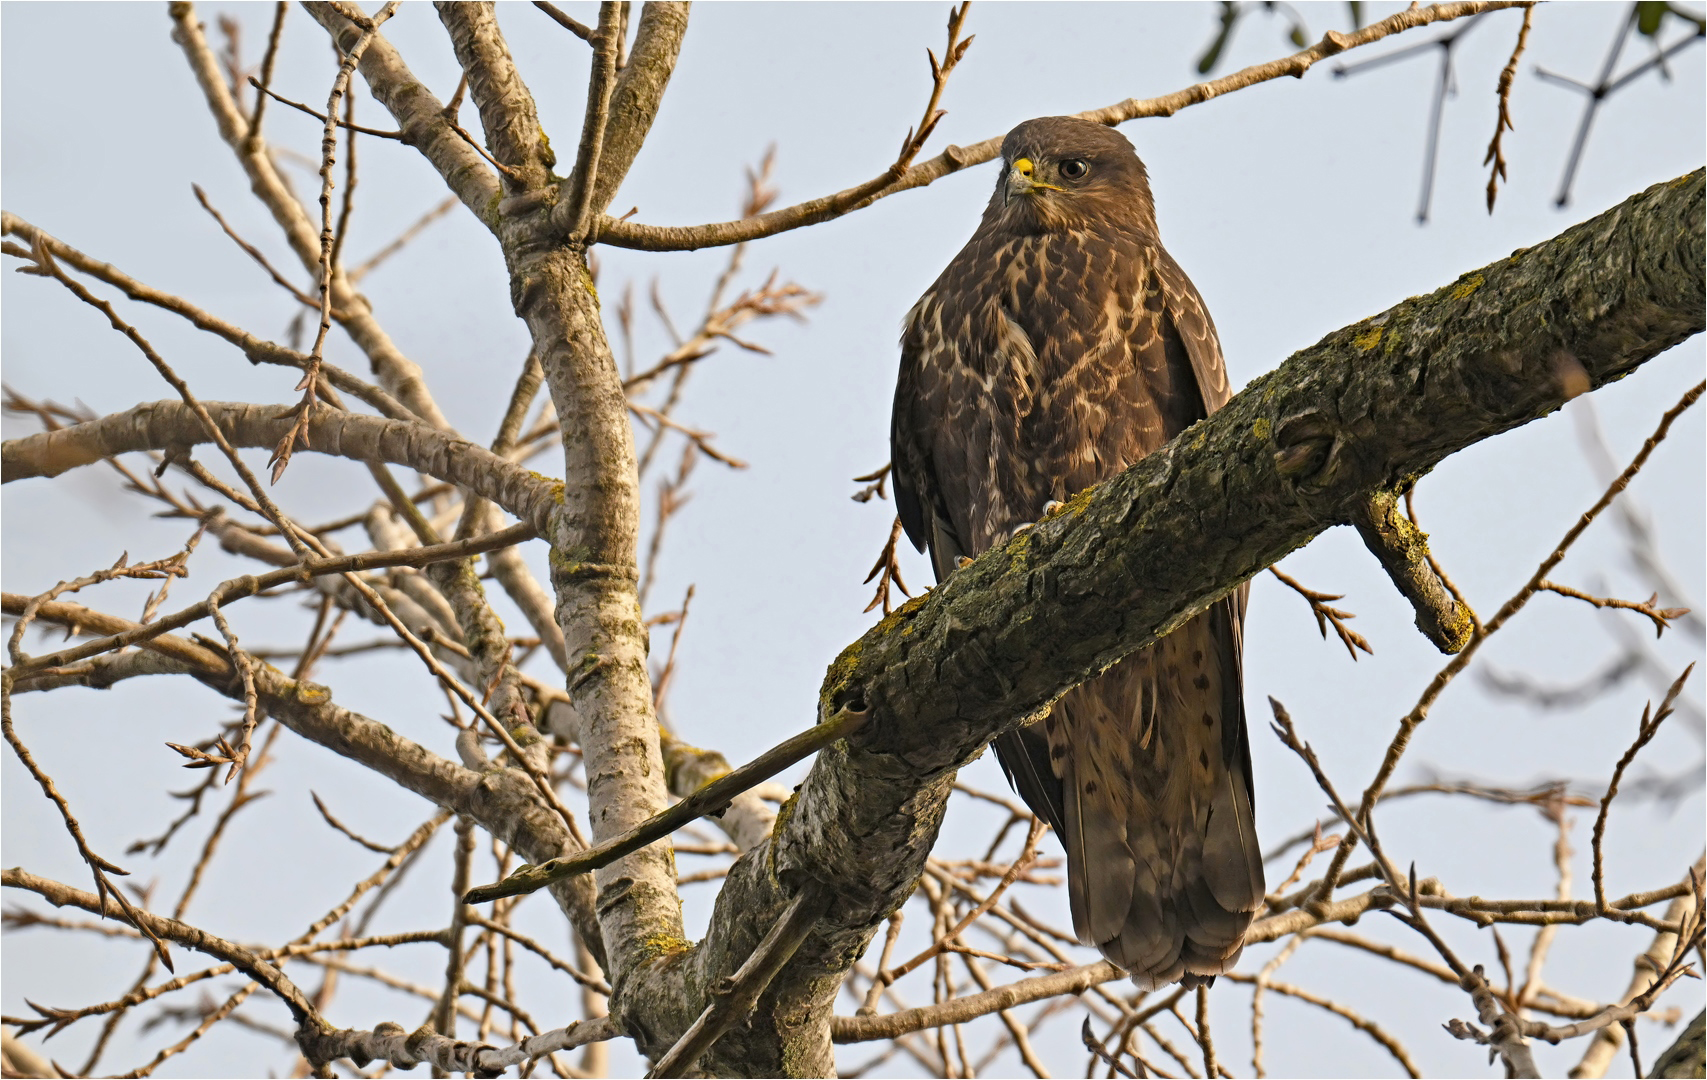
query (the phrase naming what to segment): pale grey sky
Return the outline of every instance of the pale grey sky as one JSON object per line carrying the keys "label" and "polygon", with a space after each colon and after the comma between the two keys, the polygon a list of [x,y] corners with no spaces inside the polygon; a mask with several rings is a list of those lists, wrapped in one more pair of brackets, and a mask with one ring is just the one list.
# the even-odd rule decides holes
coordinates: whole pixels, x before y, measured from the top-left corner
{"label": "pale grey sky", "polygon": [[[1695,45],[1606,102],[1565,210],[1552,205],[1582,98],[1536,78],[1535,66],[1592,79],[1626,6],[1562,3],[1540,8],[1514,91],[1510,181],[1490,217],[1481,162],[1520,14],[1494,13],[1466,32],[1456,52],[1457,95],[1447,100],[1431,223],[1414,221],[1436,53],[1337,81],[1332,65],[1123,129],[1149,165],[1163,237],[1213,309],[1236,386],[1339,327],[1542,239],[1704,160],[1703,49]],[[742,761],[807,725],[826,663],[873,622],[861,580],[888,532],[890,505],[852,503],[853,478],[884,463],[900,316],[967,238],[994,177],[984,165],[828,224],[753,244],[742,283],[757,285],[772,269],[825,295],[808,322],[753,329],[772,357],[725,348],[696,372],[679,415],[751,467],[698,466],[692,503],[674,524],[651,607],[672,607],[690,582],[697,589],[669,705],[681,734]],[[252,242],[290,262],[202,106],[159,4],[0,5],[4,206],[82,249],[268,335],[282,334],[291,304],[194,204],[193,180]],[[648,223],[683,224],[733,217],[747,168],[774,143],[784,203],[851,186],[887,165],[929,91],[924,48],[941,48],[946,4],[699,4],[660,120],[614,207]],[[1323,802],[1301,765],[1265,732],[1265,694],[1283,700],[1343,790],[1361,790],[1401,716],[1441,663],[1355,534],[1336,528],[1285,562],[1308,586],[1342,594],[1377,653],[1353,665],[1337,642],[1322,642],[1302,601],[1259,577],[1246,641],[1259,831],[1267,845],[1304,827]],[[1002,133],[1021,120],[1185,87],[1219,12],[1213,5],[975,4],[967,29],[978,38],[951,83],[929,152]],[[264,785],[276,793],[238,831],[190,915],[232,938],[283,937],[374,859],[333,848],[305,793],[316,789],[365,834],[399,838],[426,813],[414,796],[367,788],[361,771],[288,737]],[[1571,408],[1452,458],[1417,487],[1418,509],[1438,554],[1484,613],[1508,597],[1601,489],[1574,434]],[[20,697],[16,723],[110,856],[162,828],[180,808],[162,793],[193,782],[162,743],[203,738],[228,705],[202,692],[140,679],[115,690]],[[495,245],[459,208],[364,285],[381,321],[427,374],[446,413],[471,439],[489,440],[526,347]],[[1401,782],[1438,771],[1516,786],[1559,775],[1598,783],[1630,738],[1653,683],[1636,681],[1578,711],[1539,713],[1463,679],[1448,691],[1405,760]],[[97,468],[4,489],[5,588],[31,594],[129,553],[150,559],[177,549],[185,531]],[[170,393],[125,342],[55,284],[7,275],[1,295],[4,379],[21,392],[111,411]],[[1384,843],[1461,894],[1551,896],[1553,880],[1540,816],[1423,797],[1382,810]],[[1426,1071],[1482,1074],[1482,1050],[1447,1039],[1437,1025],[1468,1010],[1463,996],[1318,947],[1292,959],[1286,978],[1316,988],[1355,983],[1362,1007],[1403,1034]],[[1686,604],[1703,600],[1703,426],[1700,408],[1683,419],[1630,493],[1651,515]],[[4,1012],[123,990],[142,954],[38,932],[7,937]],[[1557,597],[1543,597],[1484,650],[1487,663],[1545,680],[1574,681],[1617,654],[1609,618]],[[501,19],[561,157],[570,157],[581,117],[586,49],[527,5],[506,5]],[[1672,882],[1704,846],[1700,791],[1668,811],[1636,805],[1613,814],[1612,880],[1636,889]],[[409,147],[365,139],[351,251],[376,249],[443,196],[439,180]],[[321,670],[341,700],[449,754],[440,696],[412,661]],[[293,375],[261,368],[153,312],[131,314],[205,399],[290,400]],[[1704,366],[1697,338],[1593,398],[1620,465]],[[1367,1039],[1271,1002],[1270,1072],[1386,1073],[1393,1063]],[[4,769],[4,861],[86,887],[87,877],[34,785],[9,754]],[[600,256],[607,309],[631,279],[642,302],[653,277],[679,323],[692,322],[726,253],[654,255],[604,250]],[[1563,935],[1551,969],[1560,987],[1589,998],[1618,992],[1646,935],[1600,927]],[[360,467],[300,454],[276,494],[299,519],[337,516],[371,498]],[[426,5],[407,5],[384,31],[442,99],[458,75],[443,32]],[[323,34],[292,10],[275,84],[287,97],[324,102],[332,67]],[[1555,577],[1645,599],[1611,520],[1590,531]],[[164,1072],[216,1076],[256,1065],[251,1038],[221,1028]],[[1636,770],[1686,771],[1702,758],[1699,712],[1662,731]],[[1279,19],[1252,12],[1217,71],[1291,52]],[[283,603],[232,609],[245,642],[287,645],[307,616]],[[334,1012],[342,1025],[419,1021],[413,1001],[346,988]],[[1215,1000],[1232,1067],[1248,1070],[1247,995],[1229,986]],[[118,860],[175,895],[198,833],[157,859]],[[313,155],[319,125],[275,106],[268,137]],[[381,920],[397,930],[442,923],[449,899],[438,894]],[[1677,629],[1656,646],[1672,674],[1701,653],[1701,639]],[[241,570],[205,548],[179,598]],[[263,42],[271,5],[207,5],[242,18],[252,54]],[[133,1019],[103,1067],[128,1068],[148,1058]],[[79,1063],[95,1027],[86,1021],[49,1045],[59,1060]],[[1302,5],[1313,35],[1345,27],[1345,4]],[[96,605],[133,612],[143,591],[112,584]],[[655,319],[641,314],[641,360],[668,347]],[[1491,941],[1450,927],[1470,957],[1493,964]],[[1436,27],[1353,54],[1363,59],[1442,34]],[[943,844],[983,830],[954,807]],[[1576,827],[1577,879],[1586,884],[1589,818]],[[1577,1050],[1538,1048],[1543,1068],[1562,1072]],[[711,892],[689,889],[689,921],[703,925]],[[967,770],[969,782],[1003,787],[987,759]],[[356,350],[333,336],[332,359],[361,369]],[[1077,1034],[1061,1027],[1052,1046],[1075,1062]],[[386,127],[381,109],[363,95],[357,119]],[[908,581],[928,582],[926,563],[908,552]],[[414,964],[430,982],[438,954]],[[1644,1027],[1649,1053],[1668,1040]]]}

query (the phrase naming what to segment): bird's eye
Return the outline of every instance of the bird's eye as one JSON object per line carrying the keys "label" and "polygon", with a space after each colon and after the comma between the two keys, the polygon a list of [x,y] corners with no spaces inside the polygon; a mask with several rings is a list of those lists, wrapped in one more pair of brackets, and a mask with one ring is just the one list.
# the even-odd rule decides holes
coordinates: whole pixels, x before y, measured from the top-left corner
{"label": "bird's eye", "polygon": [[1084,177],[1088,171],[1089,164],[1081,159],[1065,159],[1059,165],[1059,172],[1062,177],[1071,180],[1076,180]]}

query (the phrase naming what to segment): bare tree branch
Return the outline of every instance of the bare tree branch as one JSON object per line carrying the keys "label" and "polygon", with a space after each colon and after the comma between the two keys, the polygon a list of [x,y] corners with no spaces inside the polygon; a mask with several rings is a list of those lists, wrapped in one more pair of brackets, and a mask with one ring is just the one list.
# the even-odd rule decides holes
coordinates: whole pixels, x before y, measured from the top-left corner
{"label": "bare tree branch", "polygon": [[[378,460],[409,467],[472,490],[549,536],[558,510],[557,485],[474,444],[418,423],[320,410],[309,424],[307,435],[310,448],[361,461]],[[0,450],[0,481],[7,483],[34,477],[51,476],[124,453],[189,447],[211,440],[188,407],[177,401],[146,404],[84,424],[7,441]],[[219,432],[235,446],[271,448],[289,426],[292,418],[279,416],[278,406],[201,402]]]}
{"label": "bare tree branch", "polygon": [[[253,191],[271,213],[305,270],[317,271],[321,255],[319,237],[306,209],[292,194],[274,168],[263,141],[249,130],[248,119],[238,110],[203,34],[193,6],[185,0],[174,0],[169,9],[174,25],[173,39],[182,47],[224,141],[232,148],[249,179]],[[400,352],[373,316],[366,300],[358,294],[340,271],[332,279],[331,304],[341,315],[340,324],[368,357],[382,386],[426,423],[439,428],[449,427],[427,390],[419,367]],[[342,25],[348,32],[348,45],[353,45],[364,32],[346,20]],[[374,34],[363,60],[370,60],[384,39]]]}
{"label": "bare tree branch", "polygon": [[495,5],[486,2],[440,3],[436,5],[460,64],[468,78],[468,93],[479,111],[488,148],[507,171],[504,178],[513,182],[512,193],[538,190],[545,182],[556,159],[543,135],[533,98],[522,80],[497,23]]}
{"label": "bare tree branch", "polygon": [[643,4],[631,55],[619,73],[610,97],[609,116],[600,153],[600,169],[589,207],[595,221],[599,222],[639,153],[655,119],[677,61],[688,24],[689,3],[651,0]]}
{"label": "bare tree branch", "polygon": [[[687,250],[746,242],[839,217],[884,197],[929,184],[953,172],[994,159],[999,152],[1001,137],[993,137],[966,147],[950,146],[939,156],[908,168],[902,176],[892,179],[888,172],[853,188],[748,219],[700,226],[654,226],[604,217],[598,225],[598,243],[652,251]],[[1465,0],[1411,8],[1347,35],[1329,31],[1320,42],[1289,57],[1261,64],[1157,98],[1133,99],[1073,115],[1112,126],[1141,117],[1163,117],[1252,85],[1288,76],[1298,78],[1323,59],[1413,28],[1513,6],[1524,0]]]}

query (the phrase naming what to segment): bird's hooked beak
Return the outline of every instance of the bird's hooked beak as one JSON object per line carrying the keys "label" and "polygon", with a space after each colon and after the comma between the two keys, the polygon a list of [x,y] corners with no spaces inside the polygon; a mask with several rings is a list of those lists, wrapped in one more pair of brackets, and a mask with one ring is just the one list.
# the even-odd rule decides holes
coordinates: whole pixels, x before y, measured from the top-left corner
{"label": "bird's hooked beak", "polygon": [[1005,201],[1010,202],[1016,197],[1033,194],[1045,190],[1059,191],[1063,189],[1056,185],[1043,182],[1035,178],[1036,167],[1033,161],[1026,157],[1019,157],[1009,164],[1005,184]]}

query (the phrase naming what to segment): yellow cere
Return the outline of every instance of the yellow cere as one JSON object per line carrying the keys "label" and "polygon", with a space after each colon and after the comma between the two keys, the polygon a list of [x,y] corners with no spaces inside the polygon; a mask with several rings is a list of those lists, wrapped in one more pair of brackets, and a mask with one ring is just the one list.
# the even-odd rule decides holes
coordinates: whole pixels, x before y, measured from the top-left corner
{"label": "yellow cere", "polygon": [[1034,170],[1033,162],[1028,158],[1022,157],[1017,159],[1012,163],[1012,167],[1021,174],[1027,177],[1031,176]]}

